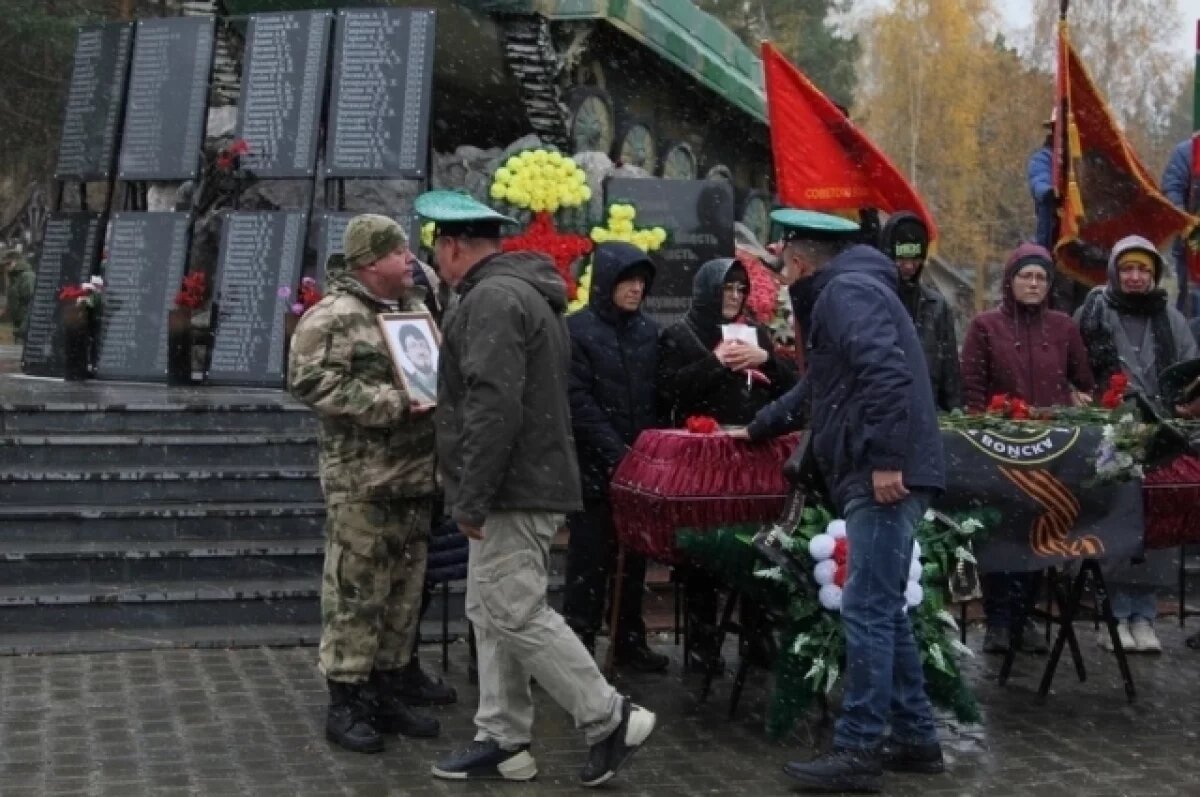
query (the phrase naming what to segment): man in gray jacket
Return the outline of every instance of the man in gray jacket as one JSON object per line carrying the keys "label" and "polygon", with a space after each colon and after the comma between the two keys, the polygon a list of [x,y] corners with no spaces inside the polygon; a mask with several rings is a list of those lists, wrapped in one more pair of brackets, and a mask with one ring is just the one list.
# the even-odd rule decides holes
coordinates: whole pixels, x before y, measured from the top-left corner
{"label": "man in gray jacket", "polygon": [[568,513],[582,508],[567,389],[570,345],[564,314],[567,302],[564,283],[548,257],[528,252],[501,253],[500,226],[513,221],[463,194],[437,190],[418,197],[416,212],[436,224],[434,252],[441,276],[456,290],[460,301],[444,320],[436,416],[437,448],[448,513],[470,539],[466,609],[476,633],[480,695],[474,742],[437,762],[431,772],[439,778],[529,780],[538,773],[530,748],[533,715],[530,675],[571,715],[592,748],[579,777],[585,787],[609,781],[654,730],[656,715],[619,694],[604,679],[588,651],[546,599],[550,542]]}

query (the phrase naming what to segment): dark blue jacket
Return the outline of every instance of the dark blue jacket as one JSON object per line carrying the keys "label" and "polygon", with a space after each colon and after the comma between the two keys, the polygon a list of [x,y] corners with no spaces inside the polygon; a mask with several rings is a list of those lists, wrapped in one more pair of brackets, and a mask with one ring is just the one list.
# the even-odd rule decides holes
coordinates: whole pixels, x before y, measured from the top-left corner
{"label": "dark blue jacket", "polygon": [[764,439],[792,429],[811,412],[812,444],[816,461],[840,512],[851,499],[871,495],[873,470],[902,470],[907,488],[944,489],[945,471],[937,414],[920,339],[897,293],[897,269],[892,261],[872,247],[853,246],[832,260],[810,278],[798,284],[796,313],[804,322],[809,367],[806,377],[786,395],[761,411],[747,430],[753,440]]}
{"label": "dark blue jacket", "polygon": [[[1172,151],[1163,175],[1161,184],[1162,192],[1173,205],[1190,213],[1195,213],[1199,204],[1192,183],[1192,139],[1188,138],[1179,143]],[[1184,244],[1181,238],[1176,238],[1172,246],[1172,250],[1178,284],[1183,285],[1188,283],[1186,255]],[[1187,291],[1181,291],[1177,303],[1181,309],[1187,306]]]}
{"label": "dark blue jacket", "polygon": [[642,430],[656,426],[655,399],[658,327],[644,312],[621,313],[612,302],[613,289],[623,276],[636,268],[646,272],[648,294],[655,269],[645,254],[632,244],[607,243],[597,246],[592,264],[592,281],[588,307],[568,317],[572,354],[568,387],[573,428],[584,497],[595,498],[606,496],[612,472]]}
{"label": "dark blue jacket", "polygon": [[1038,244],[1052,251],[1055,243],[1055,230],[1057,223],[1057,206],[1053,186],[1053,152],[1051,146],[1043,146],[1032,154],[1027,166],[1027,177],[1029,188],[1035,204],[1036,220],[1037,225],[1035,239]]}

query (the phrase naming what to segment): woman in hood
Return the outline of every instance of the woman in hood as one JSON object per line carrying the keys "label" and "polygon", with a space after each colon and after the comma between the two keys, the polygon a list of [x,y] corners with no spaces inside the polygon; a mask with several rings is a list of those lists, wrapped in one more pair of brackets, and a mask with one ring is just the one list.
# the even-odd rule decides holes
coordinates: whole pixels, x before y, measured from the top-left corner
{"label": "woman in hood", "polygon": [[[965,335],[961,366],[965,399],[968,410],[983,411],[992,397],[1001,394],[1023,400],[1031,406],[1078,405],[1089,401],[1094,384],[1085,348],[1078,330],[1068,315],[1049,309],[1048,302],[1054,270],[1050,252],[1033,243],[1019,245],[1010,256],[1005,267],[1002,306],[974,317]],[[1023,598],[1030,582],[1024,574],[986,573],[982,580],[987,628],[984,644],[985,653],[1002,653],[1008,650],[1015,617],[1014,604]],[[1022,645],[1036,653],[1046,650],[1040,634],[1029,624],[1021,633]]]}
{"label": "woman in hood", "polygon": [[[1116,373],[1125,373],[1131,386],[1151,400],[1161,403],[1159,377],[1168,367],[1200,355],[1184,317],[1169,302],[1166,293],[1159,286],[1164,270],[1164,260],[1150,241],[1139,236],[1129,236],[1116,243],[1108,263],[1108,284],[1093,289],[1076,315],[1094,374],[1102,386]],[[1175,568],[1174,550],[1147,552],[1145,563],[1137,566],[1122,564],[1111,568],[1106,577],[1112,592],[1112,605],[1122,646],[1127,650],[1156,653],[1162,650],[1153,625],[1157,612],[1157,586],[1168,582]],[[1097,637],[1100,645],[1111,648],[1111,639],[1107,632]]]}
{"label": "woman in hood", "polygon": [[[657,386],[662,419],[670,427],[683,427],[690,416],[709,416],[722,425],[748,425],[758,411],[789,390],[796,381],[796,373],[775,353],[768,330],[744,316],[750,283],[745,267],[730,257],[706,262],[694,276],[692,301],[685,317],[664,330],[659,340]],[[724,668],[720,658],[720,634],[716,626],[718,581],[703,570],[689,567],[685,575],[687,587],[687,625],[691,656],[702,669],[715,673]],[[757,343],[740,340],[726,340],[723,327],[740,322],[751,330]]]}
{"label": "woman in hood", "polygon": [[[722,258],[706,262],[696,274],[693,283],[693,298],[685,317],[664,330],[659,341],[658,392],[665,420],[671,427],[683,427],[689,416],[706,415],[723,425],[746,425],[753,419],[757,411],[786,392],[796,382],[796,374],[784,360],[776,355],[768,329],[745,316],[750,283],[746,268],[733,258]],[[753,329],[756,344],[724,339],[723,326],[740,323]]]}

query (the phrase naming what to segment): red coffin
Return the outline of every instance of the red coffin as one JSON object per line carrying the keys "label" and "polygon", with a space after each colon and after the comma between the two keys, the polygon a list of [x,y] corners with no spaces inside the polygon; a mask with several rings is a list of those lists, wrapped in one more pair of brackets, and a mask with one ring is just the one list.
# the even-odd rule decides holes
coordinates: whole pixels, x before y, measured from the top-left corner
{"label": "red coffin", "polygon": [[1186,544],[1200,543],[1200,519],[1196,516],[1200,507],[1200,459],[1192,456],[1183,456],[1160,468],[1146,474],[1143,483],[1145,530],[1145,548],[1150,549],[1160,549]]}
{"label": "red coffin", "polygon": [[798,443],[798,435],[789,435],[762,444],[735,439],[725,433],[697,434],[681,430],[647,430],[639,436],[631,452],[621,462],[611,481],[611,500],[618,539],[630,549],[664,562],[675,561],[675,531],[685,528],[700,529],[732,524],[771,521],[779,516],[790,488],[783,475],[783,465]]}

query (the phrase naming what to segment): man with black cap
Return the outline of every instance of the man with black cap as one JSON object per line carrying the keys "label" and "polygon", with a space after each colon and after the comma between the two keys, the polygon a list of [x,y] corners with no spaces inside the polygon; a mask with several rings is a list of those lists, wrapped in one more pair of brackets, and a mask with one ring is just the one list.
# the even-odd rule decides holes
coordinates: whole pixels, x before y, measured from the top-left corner
{"label": "man with black cap", "polygon": [[937,406],[941,411],[950,411],[963,406],[962,384],[954,322],[949,304],[939,290],[922,283],[921,278],[928,254],[929,236],[925,223],[914,213],[903,211],[889,217],[881,232],[880,245],[883,252],[895,261],[898,273],[900,298],[912,319],[921,340]]}
{"label": "man with black cap", "polygon": [[796,257],[802,265],[801,278],[792,291],[801,328],[809,347],[809,371],[793,390],[758,413],[745,432],[750,440],[766,439],[792,429],[799,420],[811,414],[813,452],[838,514],[846,519],[850,559],[841,608],[846,644],[845,692],[831,750],[813,760],[786,764],[784,772],[808,789],[826,792],[880,790],[882,770],[940,773],[944,766],[904,595],[913,549],[914,530],[934,495],[944,488],[944,464],[935,406],[920,339],[898,295],[896,266],[875,248],[850,244],[858,225],[825,214],[783,209],[771,216],[787,229],[784,257]]}
{"label": "man with black cap", "polygon": [[502,253],[500,230],[510,220],[464,194],[436,190],[419,196],[415,204],[417,214],[435,223],[434,254],[441,276],[456,290],[460,301],[445,317],[436,410],[437,448],[448,513],[470,540],[466,611],[476,631],[480,700],[475,719],[476,735],[471,745],[438,761],[431,770],[435,777],[460,780],[487,778],[527,782],[538,773],[530,751],[533,717],[530,676],[572,715],[590,745],[590,755],[579,776],[584,787],[608,782],[652,733],[657,717],[616,692],[604,679],[590,653],[546,599],[550,544],[568,513],[582,508],[578,466],[571,433],[568,378],[571,349],[564,312],[567,304],[565,284],[547,256],[529,252]]}

